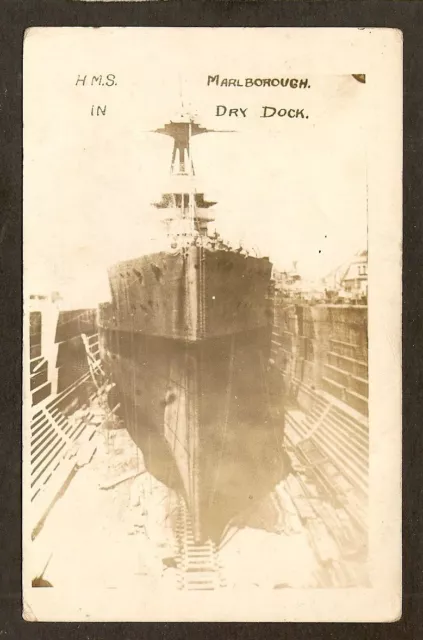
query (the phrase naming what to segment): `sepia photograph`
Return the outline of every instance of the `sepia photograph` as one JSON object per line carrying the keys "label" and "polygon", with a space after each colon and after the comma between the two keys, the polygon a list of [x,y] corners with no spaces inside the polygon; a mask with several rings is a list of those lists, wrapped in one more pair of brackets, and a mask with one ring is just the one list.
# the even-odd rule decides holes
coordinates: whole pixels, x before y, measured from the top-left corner
{"label": "sepia photograph", "polygon": [[401,166],[402,38],[398,31],[378,29],[36,28],[27,30],[24,41],[24,212],[23,617],[30,621],[264,620],[391,621],[401,616]]}

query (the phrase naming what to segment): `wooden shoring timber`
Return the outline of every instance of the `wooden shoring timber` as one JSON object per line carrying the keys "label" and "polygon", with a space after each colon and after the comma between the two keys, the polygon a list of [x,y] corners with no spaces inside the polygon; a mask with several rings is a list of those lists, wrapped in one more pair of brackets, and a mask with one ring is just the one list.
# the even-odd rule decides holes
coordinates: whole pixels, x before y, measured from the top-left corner
{"label": "wooden shoring timber", "polygon": [[76,471],[76,460],[68,459],[64,457],[60,465],[55,472],[54,481],[46,484],[42,492],[36,497],[39,498],[30,505],[31,525],[31,537],[33,541],[36,538],[42,527],[45,520],[56,502],[61,495],[65,488],[71,481]]}
{"label": "wooden shoring timber", "polygon": [[310,544],[319,562],[321,569],[317,580],[320,586],[330,586],[347,587],[362,584],[365,573],[364,564],[367,545],[367,532],[364,525],[360,527],[350,513],[346,503],[336,505],[318,483],[310,467],[304,466],[299,452],[291,449],[292,464],[294,471],[285,481],[284,486],[289,495],[301,521],[307,532]]}
{"label": "wooden shoring timber", "polygon": [[[28,489],[30,503],[29,508],[32,537],[36,536],[42,523],[57,499],[76,471],[78,464],[77,451],[84,442],[91,440],[96,429],[92,421],[92,410],[79,415],[73,413],[71,417],[62,410],[64,400],[72,402],[89,381],[90,375],[89,370],[60,393],[48,397],[32,407],[31,414],[29,441],[29,485]],[[98,349],[98,334],[87,337],[93,355],[99,362]],[[97,388],[94,397],[102,390]],[[90,401],[94,399],[91,395]]]}
{"label": "wooden shoring timber", "polygon": [[74,469],[75,461],[71,459],[75,444],[80,442],[82,437],[86,430],[88,423],[82,420],[75,428],[65,415],[56,408],[53,414],[46,407],[36,411],[36,419],[31,421],[30,469],[30,494],[31,510],[34,530],[38,525],[40,520],[43,519],[51,504]]}
{"label": "wooden shoring timber", "polygon": [[74,473],[77,460],[74,454],[84,441],[92,438],[96,428],[90,424],[90,416],[81,416],[79,420],[73,421],[56,407],[56,398],[48,404],[41,407],[37,406],[33,410],[30,426],[29,461],[29,468],[30,486],[26,489],[29,493],[30,509],[31,534],[35,536],[40,524],[44,520],[63,488],[70,480]]}
{"label": "wooden shoring timber", "polygon": [[368,488],[368,448],[369,444],[368,425],[362,420],[355,418],[355,414],[343,411],[339,405],[312,391],[305,389],[309,394],[314,404],[308,413],[295,410],[287,412],[287,440],[296,451],[300,453],[303,463],[315,468],[315,472],[325,484],[325,477],[331,465],[337,469],[337,473],[330,472],[327,481],[339,492],[344,478],[351,485],[366,499]]}
{"label": "wooden shoring timber", "polygon": [[[33,406],[32,410],[34,415],[39,411],[41,411],[47,406],[51,409],[56,406],[60,404],[63,400],[73,394],[87,382],[89,378],[89,372],[87,372],[82,375],[68,387],[53,397],[49,396],[40,402]],[[47,386],[51,383],[47,383],[43,386]],[[38,391],[43,387],[39,387],[36,391]]]}

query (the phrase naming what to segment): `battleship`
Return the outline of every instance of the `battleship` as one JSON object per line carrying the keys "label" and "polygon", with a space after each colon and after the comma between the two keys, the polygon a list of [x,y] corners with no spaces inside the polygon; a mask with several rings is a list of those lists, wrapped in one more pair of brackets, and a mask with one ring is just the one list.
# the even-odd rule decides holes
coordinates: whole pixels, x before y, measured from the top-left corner
{"label": "battleship", "polygon": [[189,117],[179,117],[155,132],[174,138],[169,180],[171,187],[154,206],[162,212],[168,240],[167,250],[118,263],[108,270],[112,301],[100,304],[98,323],[100,351],[104,365],[115,384],[127,429],[142,452],[147,470],[183,498],[191,518],[195,541],[209,538],[218,540],[231,519],[269,491],[283,476],[283,415],[282,396],[272,392],[272,377],[269,373],[272,323],[271,293],[272,287],[272,265],[268,258],[251,256],[239,246],[236,250],[224,242],[216,231],[210,233],[208,224],[214,220],[209,211],[213,205],[197,187],[192,152],[192,137],[209,132]]}
{"label": "battleship", "polygon": [[[50,528],[50,513],[62,495],[66,513],[72,479],[78,475],[113,493],[108,504],[111,511],[120,485],[132,481],[130,507],[124,494],[127,513],[138,511],[137,522],[162,551],[162,536],[169,542],[163,565],[177,567],[178,589],[216,589],[227,584],[223,571],[233,536],[248,537],[253,529],[273,535],[292,530],[305,533],[320,569],[309,568],[313,586],[367,586],[367,515],[369,448],[368,403],[367,251],[362,251],[327,279],[324,295],[302,279],[297,270],[278,273],[267,257],[253,257],[240,247],[234,249],[212,230],[213,204],[198,187],[192,156],[192,137],[209,131],[187,118],[180,118],[156,131],[173,139],[169,186],[155,206],[165,225],[165,249],[116,264],[109,269],[110,300],[95,308],[73,308],[58,294],[29,296],[28,398],[31,405],[28,436],[30,521],[31,540],[39,541],[44,527]],[[98,450],[93,475],[84,476],[82,469]],[[40,586],[44,567],[34,568],[33,585]],[[109,477],[106,483],[97,477],[101,466]]]}

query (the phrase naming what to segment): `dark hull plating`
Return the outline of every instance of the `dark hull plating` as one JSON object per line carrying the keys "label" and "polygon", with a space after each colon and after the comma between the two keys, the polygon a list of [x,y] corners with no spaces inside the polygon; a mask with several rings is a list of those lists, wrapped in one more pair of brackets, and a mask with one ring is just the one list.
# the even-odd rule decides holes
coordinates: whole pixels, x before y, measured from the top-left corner
{"label": "dark hull plating", "polygon": [[[219,537],[230,519],[272,488],[279,480],[283,471],[280,466],[283,428],[283,411],[275,412],[269,393],[266,370],[270,353],[271,323],[267,308],[267,293],[270,280],[269,261],[243,257],[229,252],[220,256],[191,247],[183,257],[158,254],[116,267],[111,274],[114,303],[100,312],[100,338],[103,357],[117,385],[128,430],[143,453],[148,470],[161,481],[184,495],[191,513],[196,538]],[[131,286],[121,285],[130,278]]]}

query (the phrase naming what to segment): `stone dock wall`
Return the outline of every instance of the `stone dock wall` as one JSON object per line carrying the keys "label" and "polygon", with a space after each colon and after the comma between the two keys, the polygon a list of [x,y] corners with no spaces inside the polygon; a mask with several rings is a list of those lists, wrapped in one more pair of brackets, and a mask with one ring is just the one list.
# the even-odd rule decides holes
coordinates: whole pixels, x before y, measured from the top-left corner
{"label": "stone dock wall", "polygon": [[322,391],[337,399],[364,415],[368,415],[368,353],[367,306],[355,305],[343,305],[313,304],[274,297],[274,316],[272,336],[272,357],[283,374],[288,386],[301,383],[316,391]]}

